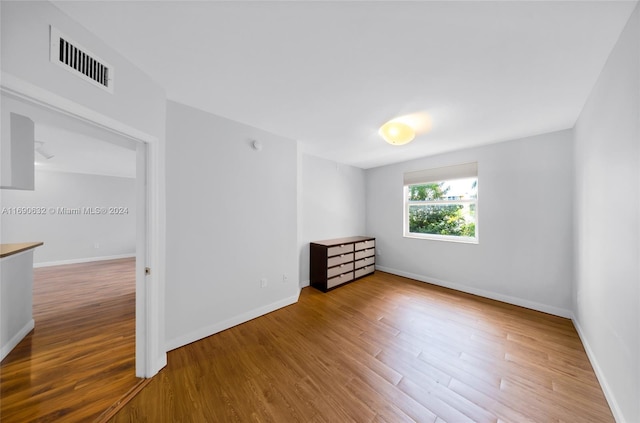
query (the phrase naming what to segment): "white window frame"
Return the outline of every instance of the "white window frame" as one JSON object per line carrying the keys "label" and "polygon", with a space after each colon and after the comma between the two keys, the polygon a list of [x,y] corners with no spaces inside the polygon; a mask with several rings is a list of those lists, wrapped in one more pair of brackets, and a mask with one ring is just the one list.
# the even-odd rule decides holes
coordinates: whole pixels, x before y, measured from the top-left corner
{"label": "white window frame", "polygon": [[[428,169],[404,174],[403,201],[404,205],[403,210],[403,236],[407,238],[411,238],[464,243],[479,244],[479,194],[473,199],[418,201],[409,201],[409,186],[444,182],[467,178],[477,178],[479,187],[479,181],[477,169],[477,162],[432,169]],[[409,205],[470,205],[475,203],[475,237],[448,235],[417,233],[409,232]]]}

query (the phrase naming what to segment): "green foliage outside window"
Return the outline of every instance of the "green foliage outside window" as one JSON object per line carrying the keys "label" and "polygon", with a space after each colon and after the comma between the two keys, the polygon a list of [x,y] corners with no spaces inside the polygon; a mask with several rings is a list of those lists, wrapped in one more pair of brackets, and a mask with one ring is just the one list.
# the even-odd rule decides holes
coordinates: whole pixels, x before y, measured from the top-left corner
{"label": "green foliage outside window", "polygon": [[475,204],[470,204],[466,207],[461,204],[411,204],[412,201],[428,201],[447,200],[447,194],[450,188],[445,186],[446,182],[415,185],[410,185],[408,193],[409,207],[409,233],[417,233],[475,237]]}

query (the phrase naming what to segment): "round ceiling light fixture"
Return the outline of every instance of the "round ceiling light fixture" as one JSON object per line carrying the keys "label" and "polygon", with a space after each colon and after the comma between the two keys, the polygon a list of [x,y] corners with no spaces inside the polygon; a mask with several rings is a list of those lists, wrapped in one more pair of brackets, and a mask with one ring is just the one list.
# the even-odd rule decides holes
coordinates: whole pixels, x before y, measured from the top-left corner
{"label": "round ceiling light fixture", "polygon": [[381,126],[379,133],[385,141],[392,145],[403,145],[409,143],[414,139],[416,134],[414,129],[410,126],[404,123],[396,121],[390,121]]}

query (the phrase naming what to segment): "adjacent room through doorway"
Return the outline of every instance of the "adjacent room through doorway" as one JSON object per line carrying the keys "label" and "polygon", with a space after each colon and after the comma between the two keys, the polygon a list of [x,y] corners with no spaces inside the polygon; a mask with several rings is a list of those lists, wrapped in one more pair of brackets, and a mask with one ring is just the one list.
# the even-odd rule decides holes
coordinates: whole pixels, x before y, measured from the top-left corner
{"label": "adjacent room through doorway", "polygon": [[[14,110],[30,118],[35,123],[35,190],[3,190],[0,205],[3,210],[20,210],[2,214],[1,243],[12,243],[35,239],[45,243],[34,255],[33,316],[35,327],[3,360],[0,366],[0,415],[3,421],[57,420],[74,421],[94,420],[145,381],[136,377],[136,343],[138,334],[136,328],[136,278],[144,277],[145,259],[146,194],[145,190],[146,148],[144,144],[19,99],[2,95],[2,110]],[[41,213],[21,213],[38,209]]]}

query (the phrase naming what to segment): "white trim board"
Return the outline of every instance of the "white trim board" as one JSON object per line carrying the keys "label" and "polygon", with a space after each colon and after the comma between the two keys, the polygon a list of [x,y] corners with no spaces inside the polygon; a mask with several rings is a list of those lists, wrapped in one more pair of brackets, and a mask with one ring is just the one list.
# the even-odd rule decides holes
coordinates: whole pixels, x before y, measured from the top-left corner
{"label": "white trim board", "polygon": [[27,324],[20,329],[0,350],[0,362],[17,346],[20,341],[24,338],[34,329],[35,325],[34,319],[31,319]]}
{"label": "white trim board", "polygon": [[299,298],[300,293],[299,290],[297,295],[291,296],[275,302],[246,312],[215,324],[204,327],[187,334],[174,339],[167,342],[166,347],[167,352],[181,347],[200,340],[212,335],[256,318],[297,302]]}
{"label": "white trim board", "polygon": [[33,267],[36,268],[56,266],[60,265],[75,264],[102,261],[136,257],[136,253],[131,253],[129,254],[124,254],[108,256],[93,257],[72,259],[55,261],[34,263]]}
{"label": "white trim board", "polygon": [[6,93],[37,104],[46,108],[52,109],[83,121],[111,132],[135,141],[141,141],[147,143],[155,143],[159,140],[155,137],[84,106],[26,81],[10,73],[2,71],[0,75],[0,83],[2,91]]}
{"label": "white trim board", "polygon": [[582,343],[588,358],[594,370],[596,376],[600,384],[606,399],[610,407],[616,422],[624,423],[626,421],[621,410],[619,405],[616,400],[607,381],[604,373],[599,365],[595,355],[586,338],[579,322],[572,312],[571,319]]}
{"label": "white trim board", "polygon": [[99,176],[114,177],[118,178],[133,179],[137,178],[134,176],[123,175],[113,174],[109,174],[102,172],[91,172],[81,171],[67,170],[53,169],[49,169],[37,167],[35,170],[39,172],[48,172],[68,174],[92,175]]}
{"label": "white trim board", "polygon": [[416,274],[395,269],[376,265],[376,269],[385,272],[413,279],[419,281],[479,296],[538,311],[570,319],[573,314],[570,310],[531,301],[520,298],[497,293],[460,284],[446,281],[431,277]]}

